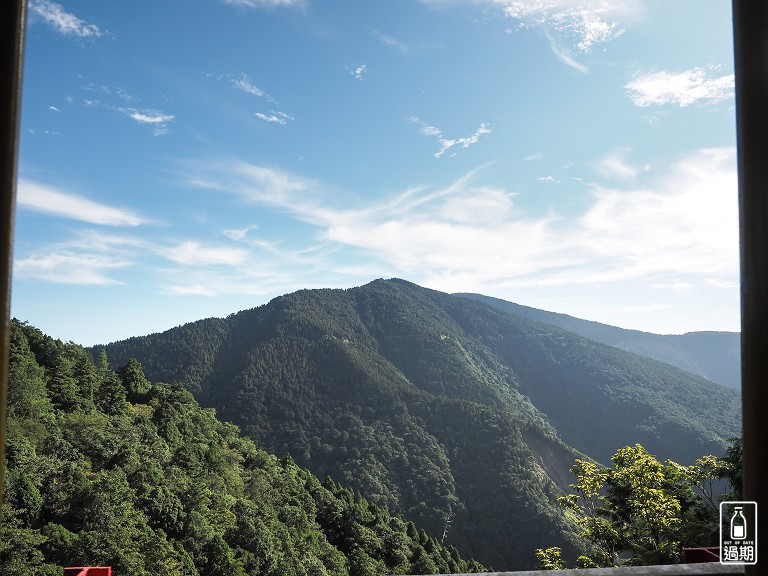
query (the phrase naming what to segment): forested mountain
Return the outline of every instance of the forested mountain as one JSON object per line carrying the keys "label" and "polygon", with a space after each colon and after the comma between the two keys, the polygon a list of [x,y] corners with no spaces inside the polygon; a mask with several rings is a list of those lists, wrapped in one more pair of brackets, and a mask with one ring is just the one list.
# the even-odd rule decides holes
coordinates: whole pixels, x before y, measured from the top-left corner
{"label": "forested mountain", "polygon": [[102,346],[115,368],[136,357],[151,380],[181,382],[205,406],[215,407],[221,418],[235,423],[260,446],[279,455],[288,454],[319,477],[328,476],[361,492],[366,498],[424,526],[429,534],[498,569],[524,569],[536,566],[532,551],[543,544],[560,546],[571,559],[578,546],[574,528],[554,502],[573,479],[567,469],[581,453],[606,463],[619,447],[640,443],[660,459],[670,458],[686,465],[705,454],[721,454],[729,438],[739,435],[739,393],[682,370],[469,299],[429,290],[401,280],[381,280],[349,290],[304,290],[274,299],[268,304],[221,319],[202,320],[157,334]]}
{"label": "forested mountain", "polygon": [[463,560],[454,546],[444,546],[411,523],[394,515],[328,478],[323,482],[287,457],[278,460],[239,434],[235,426],[218,421],[213,410],[201,408],[188,391],[178,384],[150,384],[134,359],[113,373],[104,354],[96,364],[82,347],[53,340],[32,327],[14,321],[12,328],[3,520],[0,524],[0,574],[19,576],[61,575],[63,566],[111,565],[116,575],[147,576],[366,575],[482,571],[480,563]]}
{"label": "forested mountain", "polygon": [[677,335],[662,335],[620,328],[559,313],[550,312],[479,294],[457,293],[456,295],[485,303],[502,311],[532,319],[547,324],[553,325],[595,341],[668,363],[734,389],[741,390],[741,367],[740,336],[739,332],[693,332]]}

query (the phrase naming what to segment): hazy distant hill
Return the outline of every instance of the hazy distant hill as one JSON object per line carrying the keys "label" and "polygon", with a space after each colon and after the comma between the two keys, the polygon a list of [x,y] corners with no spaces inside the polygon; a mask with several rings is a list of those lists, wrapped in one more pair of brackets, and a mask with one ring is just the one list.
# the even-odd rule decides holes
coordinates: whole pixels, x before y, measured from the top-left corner
{"label": "hazy distant hill", "polygon": [[106,345],[109,360],[117,367],[135,356],[151,380],[183,382],[205,406],[215,406],[221,419],[233,421],[264,448],[279,454],[290,453],[300,465],[361,490],[366,497],[416,521],[466,554],[496,568],[521,569],[534,567],[533,550],[544,545],[559,545],[572,555],[575,531],[552,501],[572,480],[567,471],[579,451],[605,462],[617,448],[639,442],[659,457],[688,463],[705,454],[721,454],[727,439],[739,433],[739,394],[680,369],[592,341],[563,330],[471,300],[426,289],[401,280],[381,280],[350,290],[305,290],[277,298],[263,306],[219,319],[202,320],[161,333]]}
{"label": "hazy distant hill", "polygon": [[564,314],[549,312],[478,294],[458,293],[454,295],[485,303],[502,311],[526,317],[543,323],[550,324],[599,342],[668,363],[740,391],[741,383],[740,335],[736,332],[708,331],[686,333],[681,335],[660,335],[641,331],[624,329],[592,321],[577,318]]}

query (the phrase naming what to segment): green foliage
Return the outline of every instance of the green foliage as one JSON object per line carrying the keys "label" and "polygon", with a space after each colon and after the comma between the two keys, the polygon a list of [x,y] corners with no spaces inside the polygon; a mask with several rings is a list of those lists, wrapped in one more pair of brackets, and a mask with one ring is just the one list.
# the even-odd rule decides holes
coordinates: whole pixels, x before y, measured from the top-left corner
{"label": "green foliage", "polygon": [[140,402],[145,400],[151,387],[150,383],[145,377],[141,366],[138,361],[132,358],[122,367],[118,371],[118,375],[126,391],[126,397],[129,402]]}
{"label": "green foliage", "polygon": [[[613,467],[604,467],[590,461],[577,459],[571,470],[577,481],[570,485],[573,492],[557,499],[560,505],[571,513],[582,529],[581,535],[589,545],[590,553],[579,558],[580,567],[643,564],[665,564],[678,562],[683,546],[713,544],[707,541],[717,529],[716,505],[711,490],[711,482],[729,468],[729,464],[712,456],[701,457],[691,466],[682,466],[670,460],[663,464],[638,444],[619,449],[612,458]],[[549,565],[551,569],[563,568],[559,548],[537,549],[536,554],[541,566]]]}
{"label": "green foliage", "polygon": [[81,347],[52,340],[30,326],[13,321],[11,369],[13,384],[9,407],[4,516],[0,529],[0,574],[58,575],[64,565],[111,565],[117,574],[191,576],[402,574],[429,564],[445,572],[481,571],[481,565],[463,560],[455,549],[449,549],[368,500],[330,480],[323,483],[288,457],[279,460],[240,435],[237,427],[219,421],[212,409],[202,409],[182,385],[150,384],[137,361],[126,362],[118,373],[111,372],[102,349],[97,365]]}
{"label": "green foliage", "polygon": [[539,564],[538,568],[541,570],[561,570],[566,568],[565,561],[561,558],[562,552],[559,547],[551,547],[544,549],[537,549],[535,552],[537,560]]}
{"label": "green foliage", "polygon": [[717,477],[727,480],[731,488],[731,492],[726,499],[731,500],[743,500],[743,489],[742,485],[743,479],[743,454],[742,437],[733,437],[721,462],[722,466]]}

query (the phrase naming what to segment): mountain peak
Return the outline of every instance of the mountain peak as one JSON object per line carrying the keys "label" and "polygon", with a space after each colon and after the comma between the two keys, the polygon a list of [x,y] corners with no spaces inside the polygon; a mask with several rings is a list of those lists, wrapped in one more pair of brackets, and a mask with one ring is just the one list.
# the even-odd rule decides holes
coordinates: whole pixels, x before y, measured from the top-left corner
{"label": "mountain peak", "polygon": [[[705,454],[722,452],[729,438],[739,433],[739,394],[687,372],[484,303],[418,286],[402,279],[381,279],[347,290],[301,290],[224,320],[201,321],[158,335],[111,344],[105,348],[112,363],[119,366],[135,356],[151,380],[180,381],[223,418],[233,422],[260,445],[279,455],[288,454],[321,478],[328,475],[355,488],[375,502],[418,522],[437,537],[451,524],[448,542],[486,564],[522,569],[534,567],[531,551],[558,533],[564,550],[575,550],[575,529],[553,502],[567,487],[566,471],[580,454],[605,463],[619,447],[640,443],[660,458],[689,463]],[[531,510],[546,522],[528,533],[511,535],[500,526],[525,525]]]}

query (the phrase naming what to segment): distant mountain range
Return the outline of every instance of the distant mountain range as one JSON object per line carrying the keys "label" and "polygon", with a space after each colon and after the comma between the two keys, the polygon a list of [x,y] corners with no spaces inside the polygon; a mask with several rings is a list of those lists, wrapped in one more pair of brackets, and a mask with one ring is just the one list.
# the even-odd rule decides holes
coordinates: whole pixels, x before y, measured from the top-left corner
{"label": "distant mountain range", "polygon": [[265,305],[220,319],[204,319],[160,333],[93,348],[94,354],[104,350],[115,368],[136,357],[150,381],[181,382],[204,406],[213,407],[221,419],[234,422],[262,448],[280,455],[288,454],[321,478],[327,475],[360,491],[365,497],[424,526],[430,534],[497,570],[535,568],[534,549],[544,546],[561,546],[570,559],[577,553],[577,530],[553,501],[574,480],[568,471],[576,457],[590,457],[606,464],[617,448],[640,443],[660,459],[670,458],[686,465],[706,454],[721,455],[728,440],[740,433],[739,392],[680,368],[607,345],[502,307],[513,304],[433,291],[402,280],[379,280],[348,290],[304,290],[276,298]]}
{"label": "distant mountain range", "polygon": [[454,295],[485,303],[497,309],[558,327],[601,343],[671,364],[737,390],[741,389],[741,367],[740,332],[709,331],[694,332],[677,335],[661,335],[634,330],[625,329],[573,317],[565,314],[549,312],[478,294],[458,293]]}

